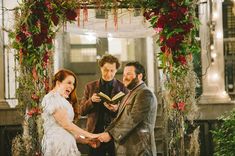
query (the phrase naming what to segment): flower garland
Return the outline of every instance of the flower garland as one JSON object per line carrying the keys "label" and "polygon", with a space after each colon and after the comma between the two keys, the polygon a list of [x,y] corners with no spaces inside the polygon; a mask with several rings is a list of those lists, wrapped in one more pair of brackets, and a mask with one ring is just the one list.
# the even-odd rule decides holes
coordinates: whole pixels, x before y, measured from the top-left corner
{"label": "flower garland", "polygon": [[159,36],[156,42],[160,47],[160,52],[157,54],[160,61],[160,66],[163,70],[165,77],[164,82],[167,93],[164,98],[168,108],[167,109],[169,120],[169,141],[169,155],[180,155],[191,154],[185,149],[186,145],[184,143],[185,139],[184,136],[186,132],[185,121],[187,119],[192,121],[194,118],[194,114],[197,110],[195,98],[196,97],[195,90],[197,82],[196,75],[193,70],[192,59],[192,55],[199,52],[199,47],[195,37],[199,22],[195,14],[196,1],[190,0],[160,0],[153,2],[149,5],[144,14],[145,18],[150,21],[153,28]]}
{"label": "flower garland", "polygon": [[19,78],[18,76],[19,87],[17,91],[17,95],[19,103],[18,107],[22,109],[23,115],[26,111],[26,118],[24,124],[24,133],[22,136],[18,136],[14,141],[13,146],[13,155],[35,155],[41,155],[41,149],[40,144],[43,133],[42,128],[42,120],[40,115],[42,111],[40,105],[42,98],[49,90],[50,79],[52,76],[52,61],[54,48],[53,47],[53,40],[55,37],[56,33],[63,24],[67,21],[74,21],[77,16],[76,10],[78,6],[77,0],[69,0],[65,1],[61,0],[24,0],[15,11],[16,23],[14,31],[9,32],[9,36],[12,40],[12,46],[16,51],[15,57],[16,57],[19,63],[18,72],[19,70]]}
{"label": "flower garland", "polygon": [[[84,23],[87,19],[88,15],[87,5],[94,5],[101,9],[119,8],[134,8],[136,7],[145,9],[144,15],[147,20],[149,20],[153,28],[159,36],[156,42],[160,47],[160,51],[158,54],[159,61],[161,62],[160,67],[163,69],[165,77],[164,82],[166,89],[166,93],[165,100],[168,107],[169,125],[169,155],[184,155],[184,141],[185,127],[184,127],[186,116],[195,112],[195,93],[196,77],[192,65],[192,55],[199,51],[196,39],[195,38],[198,21],[195,15],[195,6],[196,2],[191,0],[108,0],[104,1],[100,0],[95,1],[83,0],[23,0],[16,9],[16,21],[15,30],[9,32],[9,36],[12,40],[12,45],[16,52],[16,57],[19,62],[19,88],[17,92],[19,102],[19,106],[27,115],[24,135],[15,139],[13,145],[13,155],[20,155],[22,152],[25,155],[41,155],[40,146],[40,141],[43,133],[40,129],[42,122],[40,118],[41,109],[39,105],[43,96],[49,91],[49,85],[52,74],[53,43],[57,30],[68,21],[72,21],[77,20],[77,24],[80,25],[80,12],[83,8]],[[118,18],[114,18],[117,24]]]}

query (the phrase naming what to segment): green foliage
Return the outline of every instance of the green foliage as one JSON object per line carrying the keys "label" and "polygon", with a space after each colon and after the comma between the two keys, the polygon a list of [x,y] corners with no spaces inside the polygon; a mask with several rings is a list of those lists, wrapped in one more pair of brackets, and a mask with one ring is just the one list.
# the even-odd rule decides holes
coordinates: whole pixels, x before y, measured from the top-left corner
{"label": "green foliage", "polygon": [[[164,88],[166,93],[164,97],[167,109],[167,116],[170,124],[168,129],[169,135],[169,155],[184,155],[184,151],[191,151],[186,149],[185,150],[184,139],[184,131],[185,133],[184,121],[187,119],[192,121],[197,110],[196,99],[196,93],[195,89],[198,83],[196,75],[193,69],[193,55],[200,53],[198,43],[195,37],[198,27],[199,21],[195,15],[196,2],[191,0],[156,0],[155,5],[147,9],[144,15],[150,22],[152,27],[158,34],[158,40],[155,42],[159,45],[160,49],[158,53],[158,58],[160,62],[160,67],[163,71],[164,75],[163,79],[164,83]],[[192,141],[196,144],[198,141]],[[199,146],[194,146],[195,148],[199,148]],[[192,140],[196,140],[194,136]]]}
{"label": "green foliage", "polygon": [[215,144],[215,151],[214,155],[217,156],[234,156],[235,154],[235,117],[235,110],[233,110],[229,115],[225,117],[225,116],[221,118],[222,122],[221,124],[217,125],[217,126],[213,132],[212,130],[213,137]]}
{"label": "green foliage", "polygon": [[69,0],[65,1],[61,0],[34,0],[32,1],[22,1],[16,9],[15,7],[15,28],[10,31],[8,35],[11,40],[11,45],[15,50],[15,57],[18,61],[19,65],[17,68],[19,75],[17,79],[19,83],[19,86],[17,90],[17,96],[19,103],[18,107],[21,111],[22,115],[26,115],[24,126],[24,133],[22,136],[18,136],[13,144],[13,152],[14,156],[23,155],[41,155],[41,146],[40,146],[43,133],[42,128],[41,110],[40,105],[42,98],[49,90],[49,84],[52,77],[53,51],[54,51],[53,40],[57,31],[66,22],[74,21],[77,15],[75,10],[78,6],[78,1],[74,0]]}

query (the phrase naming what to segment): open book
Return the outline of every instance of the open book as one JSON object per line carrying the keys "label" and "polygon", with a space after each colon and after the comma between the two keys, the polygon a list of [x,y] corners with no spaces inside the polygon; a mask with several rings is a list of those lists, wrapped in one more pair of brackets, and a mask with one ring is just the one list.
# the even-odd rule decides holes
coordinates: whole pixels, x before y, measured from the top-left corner
{"label": "open book", "polygon": [[98,94],[104,102],[110,103],[113,104],[118,104],[118,103],[125,94],[126,93],[124,93],[121,91],[115,95],[111,98],[107,95],[102,92],[99,92]]}

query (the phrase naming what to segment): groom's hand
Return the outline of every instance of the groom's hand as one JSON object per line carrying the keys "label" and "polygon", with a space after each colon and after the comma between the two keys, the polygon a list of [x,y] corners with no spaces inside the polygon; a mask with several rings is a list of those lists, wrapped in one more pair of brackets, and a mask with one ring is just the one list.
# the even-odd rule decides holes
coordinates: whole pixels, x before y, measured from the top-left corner
{"label": "groom's hand", "polygon": [[98,148],[100,145],[101,144],[99,140],[97,139],[92,139],[88,141],[88,145],[92,147],[93,148]]}
{"label": "groom's hand", "polygon": [[100,142],[109,142],[112,138],[109,134],[108,132],[103,132],[103,134],[102,132],[98,138]]}
{"label": "groom's hand", "polygon": [[84,144],[86,144],[92,147],[93,148],[98,148],[100,145],[100,141],[96,138],[89,138],[82,136],[79,135],[75,137],[77,142]]}

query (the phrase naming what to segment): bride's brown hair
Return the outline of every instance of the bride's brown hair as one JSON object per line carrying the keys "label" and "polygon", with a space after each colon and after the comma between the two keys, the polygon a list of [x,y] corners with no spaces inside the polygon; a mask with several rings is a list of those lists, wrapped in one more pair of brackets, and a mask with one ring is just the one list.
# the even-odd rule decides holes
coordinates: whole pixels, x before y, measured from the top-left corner
{"label": "bride's brown hair", "polygon": [[77,99],[76,90],[77,84],[77,80],[76,76],[72,71],[64,69],[62,69],[58,71],[54,76],[52,82],[52,86],[51,90],[52,89],[56,86],[56,83],[57,81],[62,82],[66,77],[71,75],[72,76],[73,76],[75,80],[74,84],[74,88],[67,99],[72,105],[74,108],[74,106],[77,102],[78,101]]}

